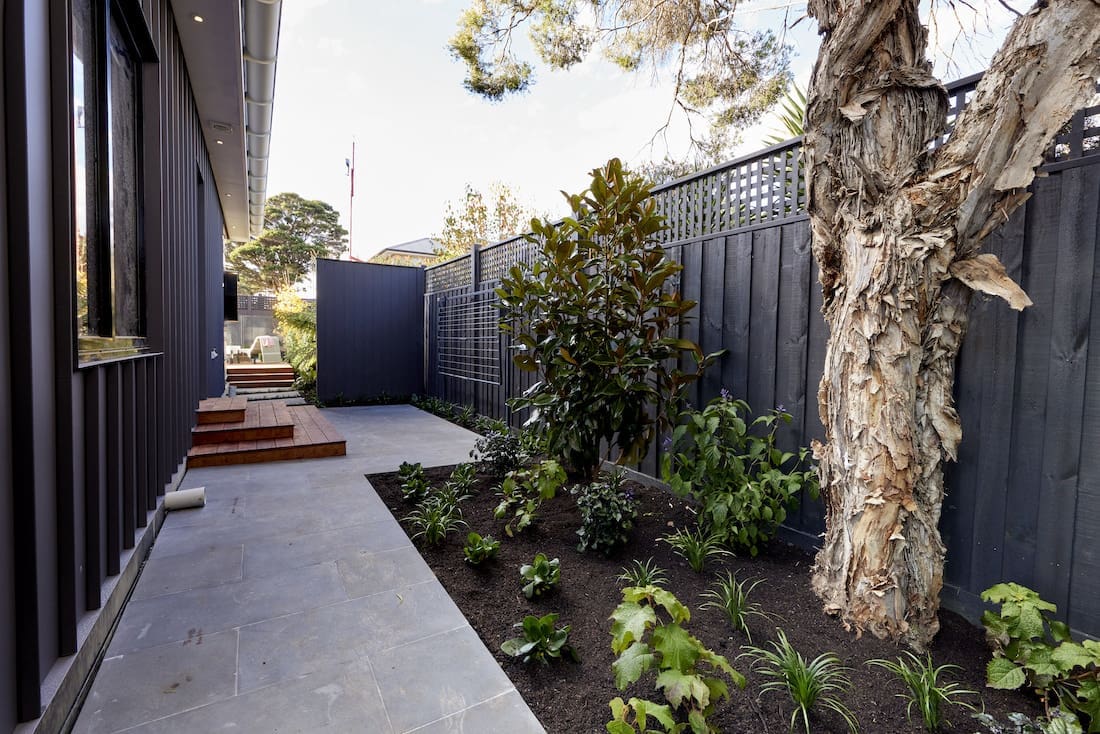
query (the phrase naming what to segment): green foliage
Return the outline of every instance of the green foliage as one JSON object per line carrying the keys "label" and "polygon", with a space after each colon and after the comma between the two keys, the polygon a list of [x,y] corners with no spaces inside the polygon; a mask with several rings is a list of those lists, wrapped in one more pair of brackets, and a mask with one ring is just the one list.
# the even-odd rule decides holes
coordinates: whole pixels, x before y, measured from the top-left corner
{"label": "green foliage", "polygon": [[456,257],[469,254],[474,246],[481,247],[526,232],[530,221],[534,214],[532,210],[518,201],[516,194],[506,184],[495,182],[490,184],[486,193],[467,185],[464,198],[457,203],[447,202],[442,232],[432,238],[439,244],[436,251],[441,260],[449,260]]}
{"label": "green foliage", "polygon": [[402,498],[407,502],[419,502],[427,496],[430,487],[420,463],[403,462],[399,467],[398,474],[401,481],[401,490]]}
{"label": "green foliage", "polygon": [[462,517],[462,512],[458,503],[440,495],[430,495],[422,500],[414,510],[404,519],[415,532],[410,536],[413,541],[422,540],[429,545],[438,545],[444,542],[447,536],[461,527],[467,526]]}
{"label": "green foliage", "polygon": [[846,671],[835,654],[829,652],[821,654],[808,663],[790,643],[782,630],[777,630],[778,641],[770,642],[771,650],[748,646],[743,654],[752,660],[753,669],[770,679],[761,686],[761,693],[785,694],[794,706],[790,721],[790,731],[794,730],[797,720],[801,718],[806,734],[810,733],[809,712],[819,705],[836,713],[843,719],[853,733],[859,730],[853,713],[836,696],[848,689],[850,684]]}
{"label": "green foliage", "polygon": [[524,583],[522,590],[525,597],[529,600],[539,597],[557,587],[560,582],[560,562],[558,558],[548,559],[543,553],[537,553],[532,563],[521,566],[520,571],[521,578]]}
{"label": "green foliage", "polygon": [[490,536],[482,536],[475,532],[469,532],[463,551],[467,563],[476,566],[480,565],[496,557],[499,551],[501,543]]}
{"label": "green foliage", "polygon": [[581,515],[582,527],[576,532],[581,539],[577,549],[582,552],[591,549],[610,555],[614,550],[628,541],[637,515],[637,501],[631,491],[621,489],[626,475],[620,470],[605,476],[596,482],[576,488],[571,492],[576,496],[577,505]]}
{"label": "green foliage", "polygon": [[[617,687],[621,690],[636,682],[647,672],[656,670],[656,688],[662,692],[672,709],[685,711],[690,730],[697,734],[716,731],[708,721],[717,703],[730,695],[727,680],[739,688],[745,688],[745,678],[731,666],[726,658],[708,649],[682,626],[690,620],[690,610],[671,593],[657,586],[623,588],[623,601],[612,614],[612,650],[618,657],[612,666]],[[609,731],[632,731],[620,727]]]}
{"label": "green foliage", "polygon": [[650,586],[664,586],[668,580],[666,571],[655,564],[654,559],[651,557],[644,562],[635,559],[631,565],[623,568],[623,573],[615,578],[627,586],[641,587]]}
{"label": "green foliage", "polygon": [[546,460],[530,468],[513,471],[506,476],[499,490],[502,499],[494,511],[494,516],[498,519],[503,519],[511,514],[513,518],[505,525],[505,533],[510,537],[526,529],[535,521],[539,509],[544,501],[554,498],[558,489],[566,482],[567,476],[563,468],[556,461]]}
{"label": "green foliage", "polygon": [[520,657],[525,664],[535,660],[546,665],[549,661],[567,657],[578,660],[575,650],[567,644],[571,627],[567,625],[559,628],[555,627],[559,614],[550,613],[541,617],[529,615],[513,626],[521,630],[521,636],[507,640],[500,646],[503,652],[513,657]]}
{"label": "green foliage", "polygon": [[466,487],[452,481],[446,481],[442,487],[435,489],[431,491],[431,496],[450,504],[456,505],[473,496],[471,492]]}
{"label": "green foliage", "polygon": [[752,639],[747,624],[748,617],[755,616],[770,620],[773,616],[766,612],[757,604],[749,601],[750,594],[763,580],[756,580],[750,584],[746,581],[738,581],[732,572],[727,572],[724,577],[719,577],[717,582],[702,595],[707,601],[700,606],[704,609],[714,609],[722,613],[736,631],[743,632],[751,644]]}
{"label": "green foliage", "polygon": [[273,314],[277,332],[281,338],[287,361],[294,369],[301,388],[308,389],[316,384],[317,374],[317,329],[315,304],[307,302],[291,291],[282,291],[278,294]]}
{"label": "green foliage", "polygon": [[227,252],[227,259],[238,274],[240,289],[246,293],[274,293],[291,289],[312,270],[315,259],[319,257],[338,257],[346,248],[346,231],[338,224],[339,214],[325,202],[304,199],[296,193],[281,193],[267,199],[264,212],[265,228],[258,238],[246,243],[234,246]]}
{"label": "green foliage", "polygon": [[506,424],[500,424],[478,439],[470,455],[476,462],[479,469],[495,477],[503,477],[510,472],[520,469],[530,458],[521,445],[521,437],[511,431]]}
{"label": "green foliage", "polygon": [[725,390],[701,411],[687,409],[681,415],[681,422],[672,433],[668,450],[662,457],[662,475],[677,495],[690,497],[700,505],[700,523],[729,545],[746,549],[754,557],[785,519],[788,510],[796,505],[799,493],[806,489],[815,498],[818,493],[818,480],[814,468],[804,468],[809,451],[784,452],[776,447],[776,432],[781,425],[790,422],[791,415],[776,409],[748,423],[743,416],[750,414],[749,406],[743,401],[732,399]]}
{"label": "green foliage", "polygon": [[673,107],[684,110],[689,122],[702,118],[711,124],[711,146],[722,143],[731,130],[750,125],[781,96],[789,78],[789,49],[769,30],[750,31],[739,26],[740,17],[729,3],[718,0],[672,3],[655,0],[594,0],[585,4],[574,0],[474,0],[458,19],[458,29],[448,43],[453,57],[466,65],[465,88],[493,101],[527,89],[533,79],[534,67],[514,54],[514,35],[526,24],[531,49],[550,69],[567,69],[587,58],[595,49],[628,73],[667,71],[676,81]]}
{"label": "green foliage", "polygon": [[1050,718],[1039,717],[1036,721],[1021,713],[1013,713],[1008,715],[1009,723],[1000,722],[990,715],[984,712],[974,713],[973,717],[991,734],[1083,734],[1084,731],[1075,715],[1056,710],[1051,712]]}
{"label": "green foliage", "polygon": [[661,538],[665,542],[669,544],[677,554],[685,559],[695,573],[702,573],[708,559],[732,555],[729,551],[722,547],[722,538],[714,532],[704,532],[701,527],[693,531],[682,528]]}
{"label": "green foliage", "polygon": [[476,465],[469,463],[462,463],[455,467],[450,476],[449,483],[452,484],[462,491],[469,491],[476,480],[477,474],[477,469]]}
{"label": "green foliage", "polygon": [[988,686],[1012,691],[1026,684],[1041,695],[1048,717],[1059,708],[1065,719],[1084,716],[1089,734],[1100,732],[1100,642],[1088,640],[1079,643],[1074,641],[1066,624],[1053,618],[1057,610],[1055,605],[1042,599],[1035,591],[1014,583],[1001,583],[983,591],[981,597],[984,601],[1001,605],[998,612],[987,610],[981,618],[994,654],[987,668]]}
{"label": "green foliage", "polygon": [[912,722],[912,710],[915,705],[920,714],[923,726],[926,731],[933,732],[939,731],[944,722],[942,708],[944,704],[953,704],[973,709],[971,705],[956,699],[966,695],[978,695],[973,691],[963,689],[956,683],[940,683],[939,678],[946,671],[960,668],[954,665],[935,666],[930,653],[923,658],[909,651],[904,651],[905,657],[899,657],[895,660],[874,659],[867,664],[884,668],[899,677],[909,690],[906,694],[896,694],[907,700],[907,718]]}
{"label": "green foliage", "polygon": [[[619,696],[610,701],[613,720],[605,725],[609,734],[665,734],[678,734],[686,729],[687,725],[675,721],[672,707],[633,697],[626,704]],[[663,728],[659,730],[648,727],[651,718]]]}
{"label": "green foliage", "polygon": [[[559,224],[534,220],[528,240],[539,247],[532,264],[514,265],[497,289],[503,313],[502,330],[511,334],[517,353],[512,358],[519,369],[538,373],[539,379],[520,396],[509,400],[512,409],[533,409],[527,425],[538,428],[549,453],[590,479],[600,464],[600,441],[619,451],[619,463],[635,463],[645,456],[656,430],[669,424],[663,406],[673,403],[715,355],[704,358],[698,345],[677,337],[677,328],[696,304],[673,290],[673,278],[682,268],[667,258],[654,236],[666,227],[644,180],[626,172],[617,158],[592,173],[591,188],[579,195],[566,195],[573,213]],[[691,355],[697,368],[687,373],[673,366],[681,355]]]}
{"label": "green foliage", "polygon": [[804,134],[807,104],[807,98],[804,90],[796,84],[792,83],[783,96],[779,115],[780,130],[767,137],[764,142],[768,145],[775,145],[800,136]]}

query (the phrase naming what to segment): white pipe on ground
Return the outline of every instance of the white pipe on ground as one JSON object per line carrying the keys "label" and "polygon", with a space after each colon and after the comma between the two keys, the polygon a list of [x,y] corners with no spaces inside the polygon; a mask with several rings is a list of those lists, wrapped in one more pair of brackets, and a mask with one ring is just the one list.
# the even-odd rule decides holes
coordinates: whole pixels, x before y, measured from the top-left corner
{"label": "white pipe on ground", "polygon": [[182,489],[166,493],[164,499],[164,506],[167,511],[172,511],[186,509],[197,508],[205,506],[205,487],[196,487],[198,488]]}

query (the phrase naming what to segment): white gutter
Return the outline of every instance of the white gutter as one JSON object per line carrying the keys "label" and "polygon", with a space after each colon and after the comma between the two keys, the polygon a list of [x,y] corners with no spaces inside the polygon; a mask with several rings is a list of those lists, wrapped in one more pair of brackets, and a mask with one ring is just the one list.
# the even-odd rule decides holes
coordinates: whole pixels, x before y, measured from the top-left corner
{"label": "white gutter", "polygon": [[281,18],[282,0],[242,0],[243,49],[247,164],[248,170],[249,230],[252,237],[258,236],[264,227],[263,213],[266,196],[273,102],[275,87],[276,65]]}

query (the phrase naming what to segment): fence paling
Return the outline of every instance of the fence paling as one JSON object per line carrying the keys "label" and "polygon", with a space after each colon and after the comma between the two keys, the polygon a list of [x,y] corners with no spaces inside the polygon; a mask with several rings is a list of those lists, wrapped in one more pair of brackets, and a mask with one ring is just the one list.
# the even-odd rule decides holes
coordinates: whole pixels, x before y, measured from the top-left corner
{"label": "fence paling", "polygon": [[[1042,409],[1044,405],[1082,404],[1071,434],[1100,436],[1100,383],[1082,374],[1100,375],[1100,337],[1100,305],[1100,273],[1095,269],[1100,201],[1100,104],[1079,111],[1054,142],[1031,201],[989,239],[1015,279],[1038,300],[1022,317],[999,308],[981,308],[985,297],[976,298],[970,333],[960,356],[957,390],[965,434],[963,450],[981,440],[978,463],[952,465],[943,522],[948,554],[947,580],[955,608],[978,610],[977,591],[1007,576],[1036,587],[1059,604],[1074,627],[1100,634],[1100,603],[1089,583],[1100,571],[1100,564],[1089,548],[1100,541],[1100,460],[1091,459],[1090,443],[1081,438],[1086,450],[1066,449],[1044,461],[1044,437],[1067,411]],[[698,405],[726,386],[761,412],[781,403],[796,415],[784,441],[800,445],[823,435],[814,403],[827,335],[809,240],[800,140],[796,139],[656,188],[651,192],[657,209],[669,219],[670,228],[659,237],[670,258],[684,265],[677,287],[700,301],[698,321],[686,329],[710,351],[724,345],[730,352],[691,397]],[[480,293],[487,307],[495,298],[490,288],[515,262],[531,263],[534,247],[520,236],[482,249],[481,283],[470,283],[471,267],[466,259],[428,270],[429,308],[434,309],[433,394],[519,425],[524,417],[509,413],[503,401],[529,387],[537,377],[510,363],[507,337],[487,338],[497,318],[489,309],[466,311],[460,339],[484,339],[484,343],[445,346],[439,326],[445,303]],[[812,543],[822,524],[821,504],[806,502],[787,522],[788,537]],[[1077,476],[1076,506],[1067,499],[1068,485],[1036,495],[1038,468],[1058,461],[1057,476]],[[951,126],[972,95],[980,75],[949,86],[948,119]],[[1045,376],[1073,370],[1073,395],[1054,396],[1060,385]],[[1075,527],[1055,529],[1048,519],[1063,516],[1062,507],[1076,507]],[[1057,269],[1077,281],[1072,289],[1060,289],[1047,281]],[[484,361],[495,371],[489,380],[461,360]],[[1051,315],[1068,309],[1087,318],[1056,320]],[[445,365],[440,350],[451,348],[454,360]],[[656,455],[640,468],[656,473]],[[1082,259],[1082,241],[1092,248],[1087,264]],[[1065,345],[1081,346],[1070,362]],[[1075,306],[1059,305],[1072,294],[1078,294]],[[1087,307],[1079,296],[1090,288],[1093,294]],[[1013,368],[1003,364],[1005,355],[1019,363]],[[1061,565],[1047,568],[1043,559],[1056,559]],[[991,436],[987,425],[1008,435]],[[1012,450],[993,450],[999,441]]]}

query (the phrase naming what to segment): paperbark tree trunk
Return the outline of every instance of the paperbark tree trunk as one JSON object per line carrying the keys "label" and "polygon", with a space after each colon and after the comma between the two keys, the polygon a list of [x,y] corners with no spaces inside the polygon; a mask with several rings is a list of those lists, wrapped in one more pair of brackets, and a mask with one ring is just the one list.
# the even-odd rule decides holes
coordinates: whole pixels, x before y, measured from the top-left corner
{"label": "paperbark tree trunk", "polygon": [[811,82],[804,147],[814,254],[819,264],[829,338],[818,403],[827,441],[815,445],[827,514],[824,544],[816,559],[812,585],[830,613],[838,615],[848,627],[924,647],[935,635],[945,553],[937,528],[944,496],[943,463],[955,459],[962,432],[952,399],[955,359],[967,325],[967,307],[972,289],[998,295],[1018,310],[1031,303],[993,255],[979,254],[981,240],[1023,202],[1043,152],[1063,124],[1094,90],[1100,67],[1100,0],[1042,1],[1018,20],[945,145],[933,151],[930,144],[944,133],[948,97],[926,58],[926,33],[920,22],[917,0],[809,0],[809,11],[818,21],[823,43]]}

